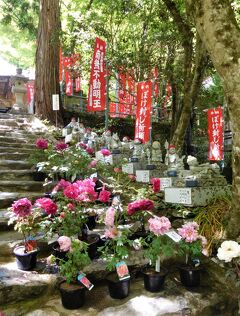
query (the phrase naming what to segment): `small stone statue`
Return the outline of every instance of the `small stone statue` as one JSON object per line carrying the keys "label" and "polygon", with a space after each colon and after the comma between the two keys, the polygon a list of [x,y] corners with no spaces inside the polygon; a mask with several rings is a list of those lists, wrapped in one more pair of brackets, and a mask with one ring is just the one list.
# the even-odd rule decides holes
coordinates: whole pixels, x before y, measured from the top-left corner
{"label": "small stone statue", "polygon": [[179,158],[178,154],[176,153],[176,149],[174,145],[172,144],[170,144],[168,148],[168,151],[165,158],[165,163],[168,167],[169,170],[177,170],[177,166]]}
{"label": "small stone statue", "polygon": [[110,150],[111,148],[112,137],[111,132],[110,130],[105,130],[107,131],[103,132],[102,137],[102,145],[106,148]]}
{"label": "small stone statue", "polygon": [[134,140],[133,155],[131,160],[134,161],[138,162],[142,157],[143,151],[143,145],[141,139],[137,138]]}
{"label": "small stone statue", "polygon": [[122,144],[117,133],[113,133],[111,140],[110,147],[110,148],[112,151],[116,151],[117,154],[117,150],[120,154],[120,149],[122,146]]}
{"label": "small stone statue", "polygon": [[88,147],[93,148],[94,146],[95,140],[97,136],[98,135],[94,132],[93,132],[91,128],[86,128],[86,133],[84,135],[84,143],[88,145]]}
{"label": "small stone statue", "polygon": [[156,141],[155,140],[152,144],[152,162],[158,162],[158,163],[162,162],[162,154],[160,142]]}

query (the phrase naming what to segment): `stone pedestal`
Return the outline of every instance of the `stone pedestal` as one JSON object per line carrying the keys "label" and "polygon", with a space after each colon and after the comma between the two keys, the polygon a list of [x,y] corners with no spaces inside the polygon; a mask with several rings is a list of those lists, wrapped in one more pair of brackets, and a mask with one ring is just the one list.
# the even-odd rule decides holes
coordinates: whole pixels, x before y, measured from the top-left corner
{"label": "stone pedestal", "polygon": [[136,170],[136,180],[137,182],[148,183],[150,182],[151,178],[160,178],[162,174],[162,172],[156,169],[152,170]]}
{"label": "stone pedestal", "polygon": [[160,191],[164,191],[165,188],[172,187],[172,178],[170,177],[166,178],[160,178]]}
{"label": "stone pedestal", "polygon": [[214,186],[210,187],[205,187],[183,188],[165,188],[164,190],[165,194],[164,201],[168,203],[182,204],[187,206],[191,206],[195,207],[200,206],[205,206],[210,203],[211,200],[218,195],[229,193],[230,193],[230,186]]}

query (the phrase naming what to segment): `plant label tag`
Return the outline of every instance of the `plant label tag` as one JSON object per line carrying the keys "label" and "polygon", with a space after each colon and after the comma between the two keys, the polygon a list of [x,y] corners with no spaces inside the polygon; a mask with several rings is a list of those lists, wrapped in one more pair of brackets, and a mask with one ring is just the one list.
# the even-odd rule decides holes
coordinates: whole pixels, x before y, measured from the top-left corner
{"label": "plant label tag", "polygon": [[129,279],[130,277],[127,265],[124,261],[123,261],[116,263],[116,270],[120,281],[121,280]]}
{"label": "plant label tag", "polygon": [[59,109],[59,95],[57,94],[53,94],[52,97],[52,108],[54,111],[58,111]]}
{"label": "plant label tag", "polygon": [[181,240],[181,236],[173,230],[171,230],[165,234],[175,242],[179,242]]}
{"label": "plant label tag", "polygon": [[36,249],[37,247],[37,242],[34,236],[29,236],[26,238],[25,247],[27,252],[30,252]]}
{"label": "plant label tag", "polygon": [[89,281],[84,273],[79,273],[78,278],[77,276],[78,281],[82,283],[89,291],[95,286]]}
{"label": "plant label tag", "polygon": [[97,171],[96,173],[94,173],[90,175],[90,179],[93,179],[98,177]]}

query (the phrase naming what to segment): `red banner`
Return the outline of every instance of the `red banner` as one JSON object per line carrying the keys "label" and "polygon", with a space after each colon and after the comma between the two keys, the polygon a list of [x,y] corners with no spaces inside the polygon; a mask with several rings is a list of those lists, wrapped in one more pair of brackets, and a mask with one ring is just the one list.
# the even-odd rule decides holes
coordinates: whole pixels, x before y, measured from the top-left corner
{"label": "red banner", "polygon": [[146,142],[150,140],[151,117],[152,101],[152,83],[153,82],[150,81],[146,82],[142,82],[138,83],[137,88],[137,106],[136,113],[135,134],[135,138],[139,138],[143,140],[143,142]]}
{"label": "red banner", "polygon": [[70,57],[64,57],[63,60],[64,69],[65,79],[65,91],[67,95],[73,95],[73,86],[71,70],[72,66],[72,58]]}
{"label": "red banner", "polygon": [[29,82],[26,84],[27,90],[27,96],[28,104],[32,104],[31,103],[34,99],[34,82]]}
{"label": "red banner", "polygon": [[223,160],[223,115],[221,107],[217,107],[219,108],[208,109],[208,134],[209,142],[208,155],[208,159],[216,161]]}
{"label": "red banner", "polygon": [[117,112],[116,105],[116,103],[112,102],[110,102],[109,107],[109,111],[110,117],[115,118],[120,116],[115,112]]}
{"label": "red banner", "polygon": [[105,110],[106,96],[106,89],[105,74],[106,74],[104,61],[106,53],[106,42],[96,37],[94,52],[92,62],[92,66],[91,70],[90,79],[87,110],[90,112],[97,111],[101,111]]}
{"label": "red banner", "polygon": [[135,94],[135,82],[133,78],[129,73],[127,76],[128,87],[127,100],[127,101],[129,104],[129,115],[133,115],[134,114],[134,110],[135,100],[136,99]]}
{"label": "red banner", "polygon": [[62,75],[63,69],[63,58],[62,53],[62,49],[60,46],[59,53],[59,81],[61,82],[63,78],[63,73]]}
{"label": "red banner", "polygon": [[171,97],[172,93],[172,88],[170,83],[168,82],[167,82],[165,90],[166,94],[164,103],[163,104],[163,109],[166,109],[167,105],[168,102],[170,97]]}
{"label": "red banner", "polygon": [[159,95],[159,85],[158,81],[159,81],[158,75],[159,77],[158,73],[158,69],[156,66],[153,70],[152,68],[152,76],[155,81],[154,86],[154,95],[155,99],[157,99]]}
{"label": "red banner", "polygon": [[75,91],[78,92],[80,91],[81,87],[81,82],[80,77],[77,77],[75,80]]}

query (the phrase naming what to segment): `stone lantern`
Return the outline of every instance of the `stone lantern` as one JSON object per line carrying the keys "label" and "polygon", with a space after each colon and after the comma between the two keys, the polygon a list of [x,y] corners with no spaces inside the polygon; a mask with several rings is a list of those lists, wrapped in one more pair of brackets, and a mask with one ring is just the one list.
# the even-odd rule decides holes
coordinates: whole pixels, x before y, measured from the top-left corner
{"label": "stone lantern", "polygon": [[26,84],[29,80],[30,79],[22,75],[22,70],[21,68],[17,68],[16,73],[16,75],[11,77],[12,91],[16,99],[16,103],[14,104],[12,108],[11,113],[28,113],[28,106],[26,102],[23,101],[26,99],[26,95],[27,91]]}

